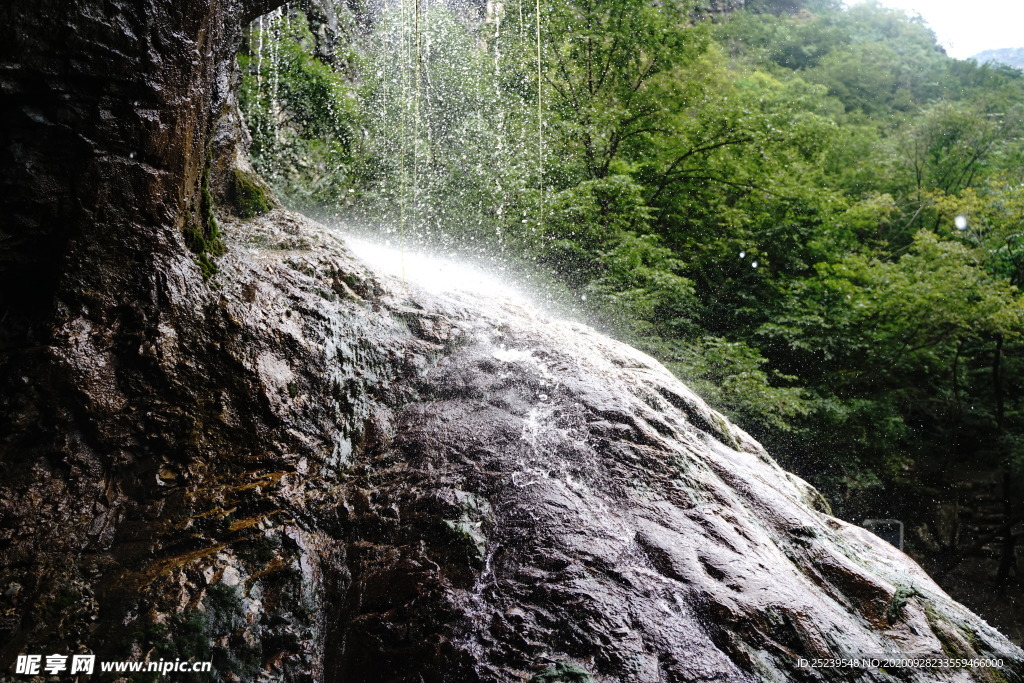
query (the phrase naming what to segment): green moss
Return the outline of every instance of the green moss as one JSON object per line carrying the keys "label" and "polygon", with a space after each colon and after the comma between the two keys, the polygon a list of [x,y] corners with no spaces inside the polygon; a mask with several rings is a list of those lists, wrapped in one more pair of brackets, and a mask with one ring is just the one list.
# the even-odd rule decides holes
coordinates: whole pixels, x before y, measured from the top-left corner
{"label": "green moss", "polygon": [[226,248],[222,240],[218,222],[215,215],[213,198],[209,188],[209,165],[204,170],[201,183],[199,215],[199,221],[192,215],[186,225],[184,233],[186,245],[195,255],[204,279],[209,279],[220,271],[213,259],[226,253]]}
{"label": "green moss", "polygon": [[732,432],[726,419],[720,415],[712,413],[711,419],[717,433],[726,444],[737,450],[742,450],[742,445]]}
{"label": "green moss", "polygon": [[222,584],[214,584],[207,589],[205,604],[208,623],[208,638],[217,638],[229,635],[228,647],[214,647],[212,654],[213,668],[226,679],[226,674],[235,674],[241,681],[255,680],[262,663],[262,653],[259,644],[250,645],[237,633],[246,626],[245,612],[241,590],[236,586],[229,586]]}
{"label": "green moss", "polygon": [[[262,665],[262,650],[259,644],[251,645],[240,635],[247,625],[242,593],[237,586],[215,584],[207,588],[202,608],[170,615],[165,623],[138,623],[127,632],[123,647],[124,651],[130,651],[133,642],[145,653],[152,652],[157,659],[172,660],[213,661],[213,675],[180,674],[182,681],[206,681],[255,680]],[[160,674],[143,674],[132,680],[154,682],[160,680]],[[227,638],[226,646],[215,644]]]}
{"label": "green moss", "polygon": [[60,624],[75,614],[82,605],[83,597],[82,593],[74,587],[67,585],[62,585],[45,599],[38,607],[41,623],[51,625]]}
{"label": "green moss", "polygon": [[245,624],[241,592],[237,586],[230,586],[223,584],[215,584],[208,587],[204,604],[206,608],[211,630],[217,634],[230,633]]}
{"label": "green moss", "polygon": [[958,630],[964,633],[968,640],[974,635],[971,630],[955,624],[942,614],[930,603],[925,603],[925,614],[932,631],[941,644],[945,655],[952,658],[969,658],[976,655],[967,649],[950,633]]}
{"label": "green moss", "polygon": [[251,541],[250,560],[258,566],[262,566],[267,564],[273,560],[281,550],[283,546],[279,538],[275,536],[261,536]]}
{"label": "green moss", "polygon": [[268,213],[273,207],[273,203],[267,191],[262,185],[256,175],[236,168],[233,172],[234,187],[233,192],[235,213],[241,218],[248,219]]}
{"label": "green moss", "polygon": [[335,278],[346,285],[354,293],[365,293],[368,284],[364,280],[353,273],[334,269],[329,269],[326,274],[328,278]]}
{"label": "green moss", "polygon": [[920,594],[914,588],[905,586],[898,587],[888,608],[886,614],[888,622],[892,624],[903,618],[903,611],[907,603],[910,598]]}
{"label": "green moss", "polygon": [[[173,614],[165,623],[136,622],[125,634],[118,647],[121,651],[130,652],[134,643],[145,653],[153,652],[153,659],[205,661],[209,660],[212,652],[209,642],[209,625],[205,614],[196,610],[186,613]],[[135,676],[132,680],[141,683],[155,683],[161,679],[161,674],[145,672]],[[197,676],[182,675],[181,681],[197,681],[201,679]]]}
{"label": "green moss", "polygon": [[828,515],[832,515],[832,509],[826,498],[815,488],[809,487],[804,490],[805,496],[805,502],[814,510]]}
{"label": "green moss", "polygon": [[149,635],[156,652],[164,659],[185,658],[200,660],[209,659],[210,653],[210,647],[208,637],[208,623],[204,614],[197,612],[192,612],[188,614],[176,614],[172,616],[168,626],[157,624],[150,629]]}
{"label": "green moss", "polygon": [[454,546],[463,549],[471,565],[481,569],[484,565],[487,552],[487,540],[479,526],[466,519],[458,520],[443,520],[443,527],[447,533],[449,542]]}
{"label": "green moss", "polygon": [[594,679],[592,675],[583,668],[576,664],[559,662],[545,669],[531,678],[529,683],[594,683]]}

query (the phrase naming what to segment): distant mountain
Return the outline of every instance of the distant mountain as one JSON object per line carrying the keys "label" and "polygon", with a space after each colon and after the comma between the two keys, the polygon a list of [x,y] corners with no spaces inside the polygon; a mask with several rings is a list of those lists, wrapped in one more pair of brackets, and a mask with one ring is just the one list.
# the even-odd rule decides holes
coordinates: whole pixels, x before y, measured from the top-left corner
{"label": "distant mountain", "polygon": [[985,50],[975,55],[971,58],[981,64],[992,62],[996,62],[1011,66],[1020,69],[1024,69],[1024,47],[1020,48],[1009,48]]}

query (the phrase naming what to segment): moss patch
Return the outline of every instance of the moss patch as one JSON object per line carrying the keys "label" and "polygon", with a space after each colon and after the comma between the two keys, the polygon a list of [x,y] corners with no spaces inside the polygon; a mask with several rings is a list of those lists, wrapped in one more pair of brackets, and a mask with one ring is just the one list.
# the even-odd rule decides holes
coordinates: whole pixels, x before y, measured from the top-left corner
{"label": "moss patch", "polygon": [[531,678],[529,683],[594,683],[594,679],[592,675],[583,668],[577,664],[560,662],[545,669]]}
{"label": "moss patch", "polygon": [[273,202],[268,191],[256,175],[236,168],[233,171],[233,196],[235,213],[241,218],[246,219],[253,218],[268,213],[273,207]]}
{"label": "moss patch", "polygon": [[897,621],[903,619],[903,612],[906,605],[910,598],[919,595],[916,589],[905,586],[900,586],[896,591],[887,610],[886,616],[889,624],[893,624]]}
{"label": "moss patch", "polygon": [[226,248],[222,240],[218,222],[215,215],[213,198],[209,188],[209,165],[204,170],[201,185],[199,215],[198,220],[192,215],[185,227],[184,234],[186,245],[195,255],[204,279],[208,279],[220,271],[213,259],[226,253]]}
{"label": "moss patch", "polygon": [[[242,594],[238,587],[216,584],[208,587],[201,607],[172,615],[163,623],[139,622],[130,627],[120,646],[121,651],[130,652],[135,644],[149,659],[213,661],[213,674],[176,674],[181,681],[255,681],[262,666],[262,647],[260,642],[252,642],[243,635],[251,628],[247,623]],[[159,673],[144,673],[131,680],[149,683],[157,683],[161,678]]]}
{"label": "moss patch", "polygon": [[451,520],[446,518],[443,522],[443,527],[447,534],[449,544],[465,552],[466,557],[471,566],[482,569],[485,563],[487,551],[487,539],[478,525],[466,519]]}

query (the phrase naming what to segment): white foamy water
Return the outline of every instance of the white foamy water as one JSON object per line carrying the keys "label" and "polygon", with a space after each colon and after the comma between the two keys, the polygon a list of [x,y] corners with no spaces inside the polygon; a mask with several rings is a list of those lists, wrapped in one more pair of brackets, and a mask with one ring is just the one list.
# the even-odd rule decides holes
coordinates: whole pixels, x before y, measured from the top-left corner
{"label": "white foamy water", "polygon": [[347,235],[343,238],[353,254],[365,262],[376,272],[390,276],[435,294],[456,292],[514,301],[522,304],[533,303],[525,294],[501,279],[505,266],[495,260],[491,266],[495,272],[487,272],[483,266],[468,264],[417,250],[403,249],[377,243]]}

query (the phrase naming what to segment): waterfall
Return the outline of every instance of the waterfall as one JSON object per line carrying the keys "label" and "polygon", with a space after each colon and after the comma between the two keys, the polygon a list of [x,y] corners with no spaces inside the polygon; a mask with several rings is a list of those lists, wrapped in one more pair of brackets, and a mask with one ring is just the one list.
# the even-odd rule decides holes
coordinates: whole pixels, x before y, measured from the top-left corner
{"label": "waterfall", "polygon": [[[358,159],[341,160],[356,169],[332,178],[329,182],[357,182],[358,198],[347,196],[331,209],[351,220],[365,221],[395,232],[400,243],[445,241],[522,252],[526,241],[537,239],[545,208],[545,91],[541,3],[518,0],[515,10],[495,0],[478,10],[446,0],[386,0],[358,42],[356,64],[338,78],[359,103],[348,106],[334,95],[319,105],[340,130],[352,122],[353,110],[370,113],[357,124],[363,132]],[[317,179],[318,146],[338,144],[331,131],[302,129],[312,114],[294,108],[311,107],[311,78],[319,78],[316,65],[302,64],[301,52],[309,39],[301,10],[285,6],[259,18],[251,27],[249,112],[259,169],[276,185],[305,192],[306,167]]]}
{"label": "waterfall", "polygon": [[[255,48],[252,56],[255,85],[253,106],[256,110],[256,115],[252,117],[255,129],[254,136],[261,145],[269,142],[269,149],[259,149],[266,162],[274,158],[279,154],[282,142],[281,121],[284,112],[280,101],[281,57],[281,42],[289,35],[290,25],[288,10],[285,6],[257,18],[250,27],[250,36],[255,42]],[[269,173],[276,176],[276,163]]]}
{"label": "waterfall", "polygon": [[[371,146],[382,167],[390,166],[394,170],[378,174],[372,205],[359,208],[361,219],[394,229],[400,242],[456,241],[471,244],[503,244],[507,236],[521,231],[529,223],[536,223],[540,209],[533,198],[542,195],[539,186],[545,144],[539,139],[544,111],[538,87],[543,87],[538,64],[532,64],[541,50],[539,20],[520,0],[515,13],[507,13],[505,4],[491,1],[478,17],[441,1],[402,0],[385,6],[366,45],[370,60],[366,85],[362,91],[363,105],[374,113],[369,122]],[[530,88],[523,88],[524,81],[537,79]],[[523,22],[538,24],[527,29]]]}
{"label": "waterfall", "polygon": [[280,75],[279,71],[280,61],[280,45],[282,8],[278,8],[271,13],[270,30],[275,33],[274,38],[271,42],[271,51],[270,55],[272,76],[270,98],[270,117],[275,143],[280,144],[280,131],[279,127],[280,109],[278,98]]}
{"label": "waterfall", "polygon": [[[261,97],[262,91],[262,71],[264,39],[264,17],[260,16],[257,20],[257,26],[256,31],[258,43],[256,53],[256,96],[258,100]],[[262,121],[257,119],[257,131],[261,127]]]}
{"label": "waterfall", "polygon": [[542,57],[541,26],[540,20],[541,10],[540,0],[536,0],[535,23],[536,30],[537,68],[537,92],[536,96],[537,118],[537,176],[539,185],[538,214],[537,221],[543,221],[544,211],[544,191],[543,144],[544,140],[543,129]]}

